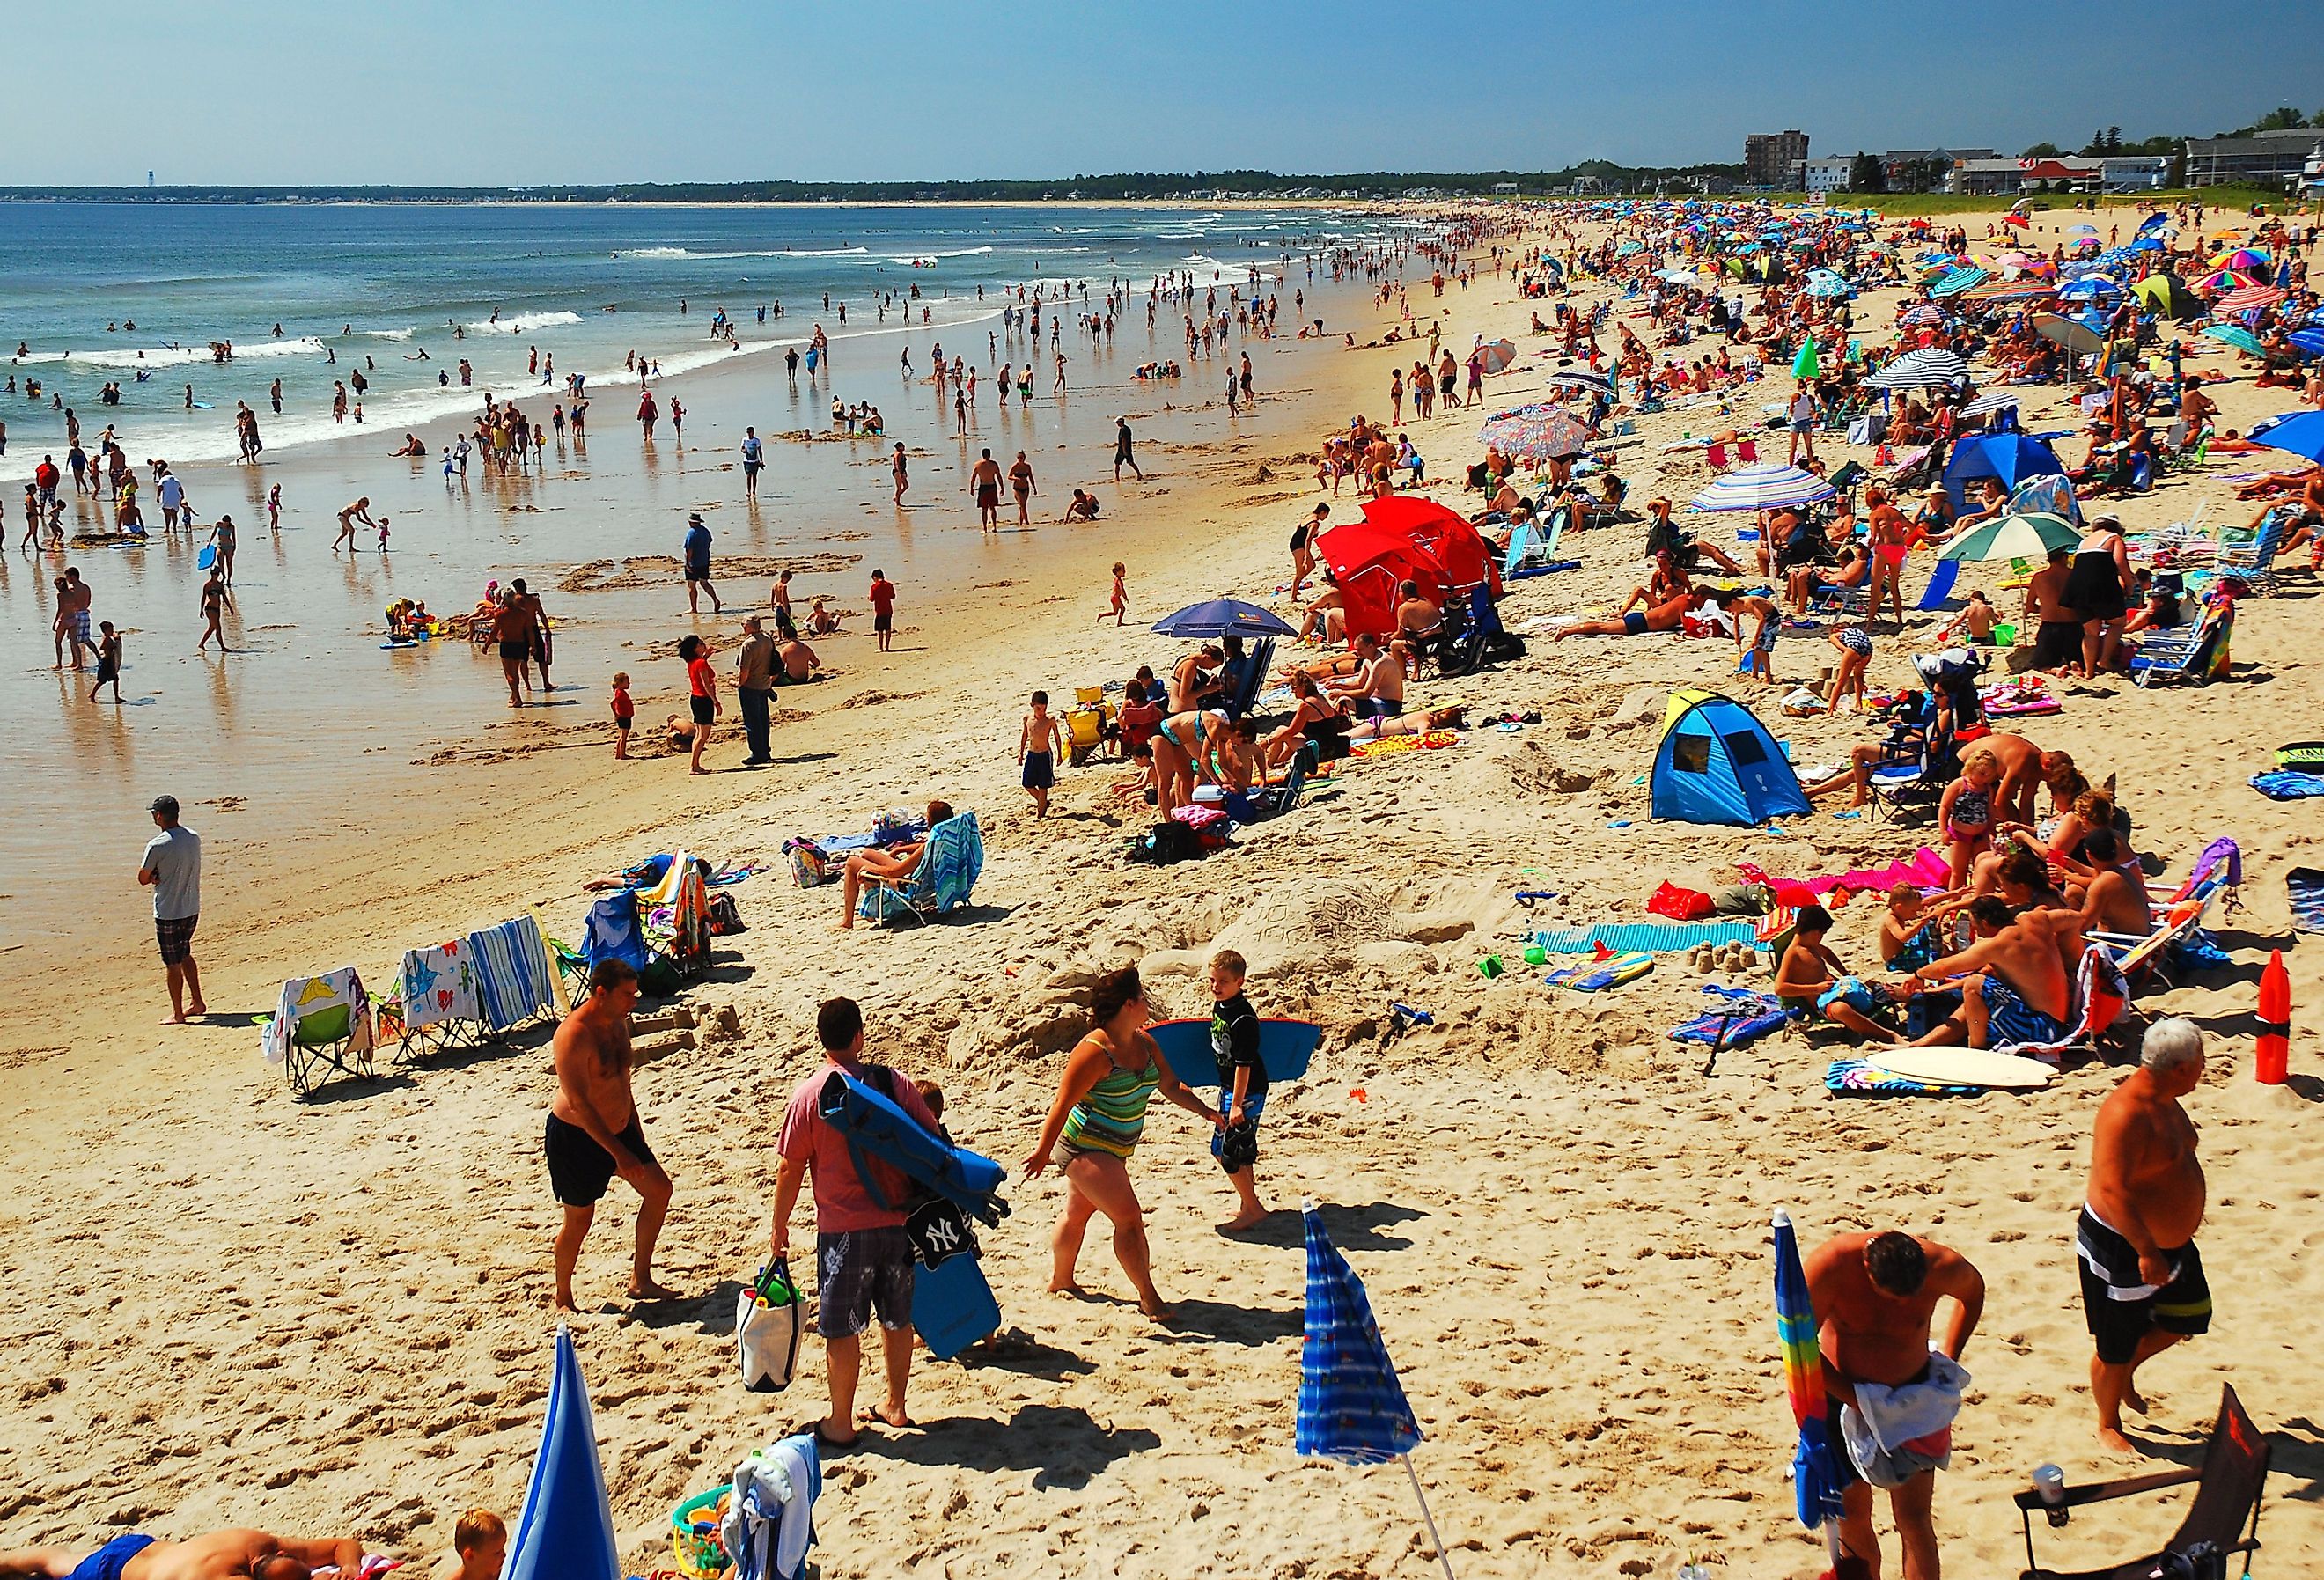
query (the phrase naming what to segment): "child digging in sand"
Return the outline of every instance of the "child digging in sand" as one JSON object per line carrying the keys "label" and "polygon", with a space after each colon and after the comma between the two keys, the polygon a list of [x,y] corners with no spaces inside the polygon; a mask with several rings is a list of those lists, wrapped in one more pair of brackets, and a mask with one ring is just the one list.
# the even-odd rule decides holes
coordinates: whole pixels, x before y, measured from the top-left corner
{"label": "child digging in sand", "polygon": [[1264,1222],[1268,1213],[1256,1192],[1257,1124],[1264,1105],[1268,1083],[1260,1055],[1261,1022],[1244,993],[1248,967],[1244,956],[1231,949],[1220,951],[1210,963],[1209,982],[1214,1003],[1209,1034],[1221,1090],[1219,1108],[1225,1123],[1213,1133],[1212,1150],[1239,1195],[1239,1211],[1219,1227],[1228,1233],[1248,1231]]}

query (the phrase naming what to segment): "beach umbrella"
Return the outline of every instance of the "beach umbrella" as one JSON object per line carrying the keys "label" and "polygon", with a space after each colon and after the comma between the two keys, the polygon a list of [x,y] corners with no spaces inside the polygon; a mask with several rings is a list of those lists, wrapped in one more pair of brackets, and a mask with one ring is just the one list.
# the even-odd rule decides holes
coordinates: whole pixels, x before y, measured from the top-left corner
{"label": "beach umbrella", "polygon": [[2103,349],[2105,340],[2098,332],[2080,321],[2057,314],[2036,314],[2033,320],[2033,327],[2038,334],[2064,346],[2070,351],[2093,356]]}
{"label": "beach umbrella", "polygon": [[1948,386],[1968,377],[1968,365],[1956,354],[1938,348],[1925,348],[1904,354],[1868,377],[1865,383],[1873,388],[1895,390]]}
{"label": "beach umbrella", "polygon": [[2252,287],[2259,282],[2248,276],[2228,270],[2220,270],[2208,274],[2194,282],[2190,288],[2205,294],[2221,294]]}
{"label": "beach umbrella", "polygon": [[1835,275],[1826,275],[1820,278],[1812,278],[1803,288],[1803,294],[1812,298],[1834,300],[1849,298],[1854,294],[1853,289],[1845,279]]}
{"label": "beach umbrella", "polygon": [[1834,1438],[1828,1396],[1821,1373],[1819,1329],[1793,1225],[1787,1211],[1778,1208],[1773,1217],[1775,1311],[1785,1390],[1798,1435],[1793,1463],[1796,1514],[1808,1531],[1823,1530],[1834,1573],[1839,1567],[1838,1526],[1842,1503],[1836,1455],[1841,1451]]}
{"label": "beach umbrella", "polygon": [[2310,328],[2299,331],[2287,337],[2287,344],[2301,353],[2303,358],[2324,357],[2324,329]]}
{"label": "beach umbrella", "polygon": [[1901,327],[1941,327],[1944,321],[1944,314],[1932,305],[1921,304],[1909,309],[1898,320]]}
{"label": "beach umbrella", "polygon": [[2135,252],[2157,252],[2164,250],[2164,244],[2159,237],[2150,235],[2142,235],[2130,245],[2129,250]]}
{"label": "beach umbrella", "polygon": [[1517,358],[1517,347],[1507,338],[1486,342],[1476,349],[1476,355],[1480,358],[1484,372],[1490,374],[1499,373]]}
{"label": "beach umbrella", "polygon": [[1295,1433],[1295,1450],[1301,1455],[1327,1457],[1359,1465],[1402,1461],[1447,1580],[1454,1574],[1408,1455],[1423,1437],[1385,1346],[1362,1283],[1332,1242],[1314,1202],[1303,1204],[1307,1271],[1305,1330]]}
{"label": "beach umbrella", "polygon": [[1952,296],[1984,283],[1992,278],[1988,272],[1979,267],[1957,268],[1936,281],[1930,288],[1932,296],[1940,298]]}
{"label": "beach umbrella", "polygon": [[1156,633],[1186,640],[1216,640],[1231,633],[1252,638],[1296,634],[1296,630],[1271,611],[1259,605],[1227,597],[1220,597],[1183,608],[1150,627]]}
{"label": "beach umbrella", "polygon": [[2042,559],[2054,548],[2077,546],[2082,535],[2073,523],[2053,514],[2029,512],[2009,513],[1975,526],[1947,543],[1940,552],[1939,559],[1969,562],[2008,559]]}
{"label": "beach umbrella", "polygon": [[2247,271],[2264,269],[2270,264],[2271,260],[2268,253],[2246,247],[2236,249],[2211,259],[2210,266],[2215,268]]}
{"label": "beach umbrella", "polygon": [[2213,312],[2222,314],[2247,312],[2270,307],[2283,300],[2287,292],[2271,286],[2255,285],[2229,292],[2213,304]]}
{"label": "beach umbrella", "polygon": [[1602,392],[1609,395],[1613,393],[1613,375],[1590,367],[1585,364],[1568,360],[1561,363],[1560,366],[1547,374],[1545,382],[1554,386],[1563,386],[1597,393]]}
{"label": "beach umbrella", "polygon": [[2121,294],[2124,289],[2117,282],[2103,274],[2090,273],[2060,288],[2056,293],[2062,298],[2080,300],[2094,299],[2099,296]]}
{"label": "beach umbrella", "polygon": [[2030,226],[2030,218],[2025,215],[2014,210],[2003,217],[2002,224],[2006,226],[2024,228]]}
{"label": "beach umbrella", "polygon": [[1809,381],[1821,377],[1818,352],[1814,338],[1804,337],[1793,365],[1792,373],[1795,380]]}
{"label": "beach umbrella", "polygon": [[2012,390],[1995,390],[1982,393],[1960,408],[1959,415],[1964,419],[1985,415],[2017,406],[2022,402],[2023,397],[2018,392]]}
{"label": "beach umbrella", "polygon": [[2057,293],[2056,288],[2043,282],[2030,278],[2006,282],[1997,281],[1973,288],[1964,294],[1963,300],[1975,302],[2024,301],[2044,299]]}
{"label": "beach umbrella", "polygon": [[2308,411],[2273,418],[2253,427],[2248,437],[2255,443],[2298,455],[2311,462],[2324,463],[2324,411]]}
{"label": "beach umbrella", "polygon": [[608,1496],[598,1455],[590,1402],[569,1330],[559,1324],[540,1444],[515,1530],[510,1534],[503,1580],[620,1580],[625,1572],[618,1558]]}
{"label": "beach umbrella", "polygon": [[1827,480],[1792,466],[1773,464],[1738,468],[1720,476],[1691,501],[1692,508],[1700,511],[1759,510],[1812,504],[1832,497],[1837,491]]}
{"label": "beach umbrella", "polygon": [[2236,325],[2213,324],[2206,327],[2201,332],[2202,336],[2225,344],[2251,356],[2264,355],[2262,346],[2257,337],[2247,329]]}

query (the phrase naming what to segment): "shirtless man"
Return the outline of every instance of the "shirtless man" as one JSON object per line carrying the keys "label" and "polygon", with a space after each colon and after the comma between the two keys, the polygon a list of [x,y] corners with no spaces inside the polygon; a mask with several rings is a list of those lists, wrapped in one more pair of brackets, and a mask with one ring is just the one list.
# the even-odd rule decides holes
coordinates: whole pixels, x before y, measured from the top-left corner
{"label": "shirtless man", "polygon": [[2070,545],[2051,550],[2045,566],[2028,579],[2019,626],[2021,633],[2032,631],[2034,667],[2079,675],[2082,622],[2078,613],[2063,602],[2063,590],[2072,565],[2073,550]]}
{"label": "shirtless man", "polygon": [[513,578],[511,585],[514,596],[514,603],[530,617],[532,624],[530,641],[533,657],[540,670],[542,692],[547,693],[554,690],[549,677],[553,641],[550,623],[540,596],[529,591],[524,577]]}
{"label": "shirtless man", "polygon": [[378,524],[370,514],[370,502],[368,496],[362,496],[337,513],[338,531],[331,548],[335,553],[343,541],[352,553],[355,548],[357,524],[376,529]]}
{"label": "shirtless man", "polygon": [[82,1559],[61,1548],[34,1548],[0,1554],[0,1580],[227,1580],[246,1575],[253,1580],[308,1580],[316,1568],[336,1566],[345,1575],[355,1573],[363,1562],[363,1543],[354,1538],[292,1538],[248,1529],[232,1529],[210,1533],[182,1542],[169,1542],[141,1535],[121,1535]]}
{"label": "shirtless man", "polygon": [[1976,940],[1968,948],[1924,966],[1914,974],[1915,988],[1956,985],[1946,979],[1960,976],[1965,1002],[1960,1011],[1916,1041],[1916,1046],[1965,1046],[1985,1049],[1997,1043],[2048,1043],[2064,1039],[2071,1009],[2071,983],[2061,955],[2061,921],[2079,944],[2079,917],[2070,912],[2034,909],[2013,919],[2008,901],[1998,894],[1973,899],[1966,908]]}
{"label": "shirtless man", "polygon": [[2110,827],[2095,828],[2082,839],[2082,856],[2091,873],[2080,886],[2080,910],[2083,930],[2140,938],[2152,931],[2153,926],[2152,904],[2142,876],[2135,879],[2123,870],[2123,848],[2119,836]]}
{"label": "shirtless man", "polygon": [[811,679],[819,663],[818,654],[803,641],[795,636],[779,645],[776,655],[785,683],[800,683]]}
{"label": "shirtless man", "polygon": [[[1636,635],[1652,632],[1667,633],[1678,630],[1683,614],[1697,605],[1699,596],[1692,592],[1677,592],[1664,601],[1639,611],[1627,605],[1610,619],[1582,622],[1563,627],[1553,633],[1553,642],[1577,635]],[[1631,603],[1644,601],[1635,592]]]}
{"label": "shirtless man", "polygon": [[[1827,1389],[1836,1404],[1853,1403],[1857,1383],[1905,1385],[1922,1378],[1929,1369],[1932,1316],[1941,1298],[1950,1298],[1956,1305],[1940,1349],[1958,1362],[1982,1314],[1985,1280],[1966,1257],[1937,1243],[1892,1231],[1877,1234],[1854,1233],[1835,1236],[1806,1256],[1803,1265],[1812,1306],[1821,1322],[1820,1343]],[[1932,1514],[1934,1471],[1927,1469],[1891,1492],[1891,1510],[1902,1549],[1904,1580],[1939,1580],[1941,1565]],[[1835,1466],[1844,1485],[1839,1545],[1877,1580],[1880,1554],[1872,1522],[1872,1487],[1855,1476],[1843,1446],[1834,1445]]]}
{"label": "shirtless man", "polygon": [[94,654],[97,645],[90,633],[94,590],[81,578],[78,567],[68,566],[57,584],[57,612],[54,625],[58,652],[56,668],[62,669],[65,649],[70,647],[72,670],[82,670],[82,652],[85,648]]}
{"label": "shirtless man", "polygon": [[986,531],[997,530],[1000,501],[1001,471],[989,448],[984,448],[970,475],[969,488],[976,501],[981,528]]}
{"label": "shirtless man", "polygon": [[563,1207],[563,1222],[555,1242],[555,1307],[576,1312],[571,1278],[597,1204],[616,1175],[638,1191],[641,1202],[628,1294],[636,1299],[669,1299],[677,1297],[651,1279],[651,1257],[673,1193],[672,1183],[646,1143],[631,1085],[632,1047],[627,1017],[640,998],[636,971],[623,961],[600,960],[590,974],[590,993],[559,1026],[551,1044],[558,1090],[545,1123],[544,1152],[555,1196]]}
{"label": "shirtless man", "polygon": [[2137,1367],[2181,1339],[2207,1332],[2213,1305],[2193,1237],[2203,1218],[2207,1194],[2195,1128],[2179,1100],[2200,1086],[2206,1065],[2202,1033],[2190,1021],[2175,1018],[2154,1021],[2144,1033],[2141,1063],[2105,1099],[2096,1116],[2090,1181],[2075,1234],[2084,1307],[2096,1349],[2089,1372],[2101,1444],[2116,1452],[2138,1452],[2121,1429],[2120,1408],[2126,1402],[2144,1413],[2146,1408],[2134,1383]]}
{"label": "shirtless man", "polygon": [[522,707],[519,682],[524,679],[535,636],[535,622],[531,612],[512,589],[502,595],[502,604],[493,620],[493,639],[497,642],[512,707]]}
{"label": "shirtless man", "polygon": [[1395,654],[1384,649],[1375,633],[1360,633],[1354,641],[1358,666],[1351,675],[1325,682],[1326,695],[1351,699],[1358,714],[1376,717],[1397,717],[1403,713],[1405,677],[1402,663]]}

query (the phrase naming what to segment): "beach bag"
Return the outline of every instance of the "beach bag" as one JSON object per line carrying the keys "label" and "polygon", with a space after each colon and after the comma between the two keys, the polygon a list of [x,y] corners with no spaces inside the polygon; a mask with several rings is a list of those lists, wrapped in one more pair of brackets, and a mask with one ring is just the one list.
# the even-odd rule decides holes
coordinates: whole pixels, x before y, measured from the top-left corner
{"label": "beach bag", "polygon": [[833,864],[814,840],[806,836],[798,836],[785,842],[783,851],[788,860],[795,884],[802,888],[819,886],[832,881],[838,875],[833,869]]}
{"label": "beach bag", "polygon": [[737,1358],[743,1385],[752,1391],[778,1391],[787,1387],[796,1370],[800,1338],[806,1326],[805,1302],[791,1281],[785,1260],[779,1259],[761,1269],[756,1278],[738,1293],[735,1336]]}
{"label": "beach bag", "polygon": [[1714,902],[1709,894],[1680,887],[1665,881],[1648,900],[1646,907],[1650,912],[1683,921],[1692,921],[1713,914]]}
{"label": "beach bag", "polygon": [[747,928],[741,919],[736,902],[732,894],[722,892],[710,897],[708,908],[709,929],[712,935],[721,937],[735,935],[746,931]]}
{"label": "beach bag", "polygon": [[1199,854],[1198,839],[1194,830],[1185,823],[1167,819],[1153,826],[1147,834],[1131,843],[1129,858],[1133,863],[1167,866],[1194,857]]}

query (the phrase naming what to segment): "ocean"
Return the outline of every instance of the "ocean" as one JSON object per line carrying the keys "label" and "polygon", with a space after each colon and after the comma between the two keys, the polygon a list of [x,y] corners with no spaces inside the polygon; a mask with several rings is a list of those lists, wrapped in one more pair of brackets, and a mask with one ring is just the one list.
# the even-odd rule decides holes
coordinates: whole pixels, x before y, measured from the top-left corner
{"label": "ocean", "polygon": [[[805,344],[818,323],[833,340],[898,332],[908,304],[913,328],[945,328],[998,317],[1001,289],[1126,280],[1140,291],[1158,273],[1192,273],[1197,285],[1243,283],[1250,268],[1305,250],[1379,239],[1388,227],[1355,213],[1087,208],[744,208],[608,205],[154,204],[11,205],[0,268],[0,346],[17,393],[0,401],[8,437],[0,480],[27,478],[43,452],[63,457],[66,406],[77,412],[86,442],[114,423],[134,464],[162,457],[180,466],[235,456],[235,402],[251,404],[270,452],[346,434],[330,412],[335,384],[361,371],[364,426],[396,431],[478,407],[482,395],[558,394],[570,373],[596,388],[638,382],[624,361],[634,351],[672,375],[737,355],[711,342],[712,318],[722,309],[737,323],[743,356]],[[535,352],[555,366],[552,380],[532,370]],[[99,403],[106,383],[120,387],[118,406]],[[233,361],[216,361],[212,342],[231,343]],[[280,414],[268,398],[275,380],[283,385]]]}

